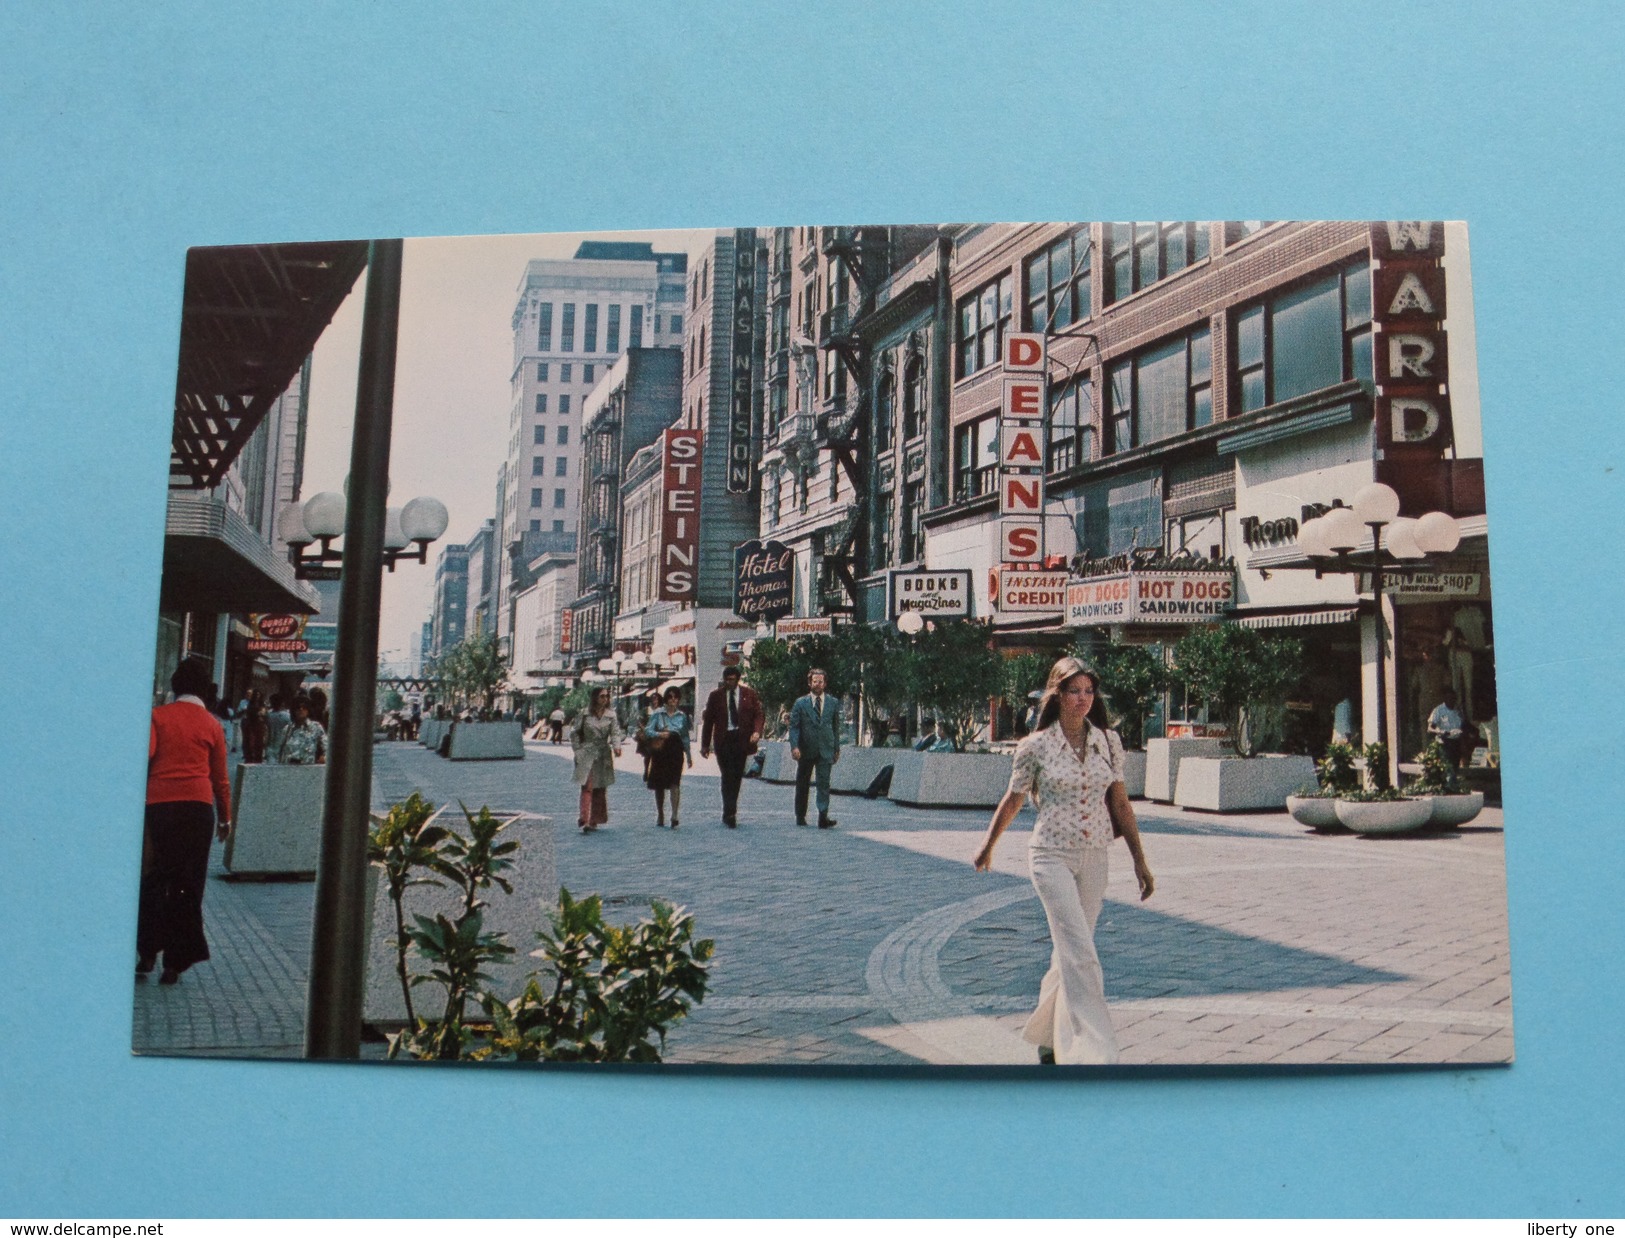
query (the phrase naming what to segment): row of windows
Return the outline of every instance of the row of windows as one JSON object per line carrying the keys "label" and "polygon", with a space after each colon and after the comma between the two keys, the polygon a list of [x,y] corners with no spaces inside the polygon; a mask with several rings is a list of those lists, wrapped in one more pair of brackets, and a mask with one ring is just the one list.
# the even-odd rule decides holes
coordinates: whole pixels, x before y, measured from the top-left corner
{"label": "row of windows", "polygon": [[[549,410],[549,396],[545,393],[535,396],[535,410],[537,414],[546,414]],[[571,398],[567,393],[558,397],[557,412],[565,416],[571,412]]]}
{"label": "row of windows", "polygon": [[[568,445],[570,441],[570,427],[566,424],[562,424],[556,427],[555,442],[561,446]],[[541,424],[534,426],[534,444],[539,445],[545,445],[547,441],[548,426]]]}
{"label": "row of windows", "polygon": [[[600,305],[587,302],[581,315],[581,352],[599,353]],[[618,304],[609,304],[604,315],[603,351],[614,355],[620,352],[624,308]],[[557,351],[576,352],[578,305],[567,302],[561,305]],[[554,306],[551,301],[538,304],[537,349],[543,352],[554,352]],[[627,347],[638,348],[644,347],[644,306],[635,304],[627,307]],[[670,317],[670,331],[674,334],[681,333],[682,315],[675,314]]]}
{"label": "row of windows", "polygon": [[[543,530],[543,521],[540,519],[531,519],[528,526],[530,531],[539,532]],[[565,521],[561,519],[556,519],[552,521],[552,531],[556,533],[561,533],[565,531]]]}
{"label": "row of windows", "polygon": [[[1238,415],[1353,380],[1370,381],[1373,377],[1370,268],[1362,258],[1332,272],[1275,293],[1262,301],[1237,310],[1230,316],[1230,407]],[[1055,471],[1164,440],[1211,424],[1214,419],[1212,337],[1206,323],[1109,362],[1104,375],[1104,403],[1097,432],[1095,391],[1089,375],[1051,390],[1046,468]],[[998,472],[997,416],[992,413],[955,428],[953,493],[958,501],[991,492]]]}
{"label": "row of windows", "polygon": [[[567,504],[567,490],[563,488],[554,488],[553,493],[553,501],[552,506],[556,509],[564,509]],[[535,509],[544,507],[544,488],[532,488],[530,492],[530,508]]]}
{"label": "row of windows", "polygon": [[[554,461],[553,475],[557,477],[564,477],[568,475],[569,467],[569,458],[565,456],[557,456]],[[532,476],[547,476],[547,457],[537,455],[533,460]]]}
{"label": "row of windows", "polygon": [[[594,384],[597,366],[591,363],[582,365],[581,381],[588,385]],[[566,362],[559,365],[559,382],[570,384],[573,380],[573,364]],[[537,365],[536,378],[538,382],[548,382],[550,378],[550,363],[542,362]]]}

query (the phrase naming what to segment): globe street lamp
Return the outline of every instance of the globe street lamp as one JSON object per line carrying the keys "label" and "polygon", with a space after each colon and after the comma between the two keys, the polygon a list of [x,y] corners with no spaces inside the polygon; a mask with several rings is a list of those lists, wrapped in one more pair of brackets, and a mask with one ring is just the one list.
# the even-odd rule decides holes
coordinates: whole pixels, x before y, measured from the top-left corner
{"label": "globe street lamp", "polygon": [[[1458,522],[1446,512],[1432,511],[1418,518],[1400,517],[1400,496],[1388,485],[1376,481],[1356,491],[1352,506],[1334,505],[1330,510],[1302,524],[1295,540],[1318,576],[1326,573],[1371,574],[1376,618],[1376,740],[1386,748],[1388,732],[1385,660],[1387,632],[1383,603],[1385,565],[1420,561],[1431,555],[1445,555],[1455,550],[1461,538]],[[1368,528],[1372,549],[1358,554]]]}
{"label": "globe street lamp", "polygon": [[[298,579],[336,579],[345,554],[331,543],[344,534],[347,516],[346,494],[326,490],[311,496],[302,503],[292,502],[283,506],[278,519],[280,534]],[[403,560],[426,564],[428,546],[442,536],[450,520],[445,505],[435,498],[422,495],[399,507],[386,508],[381,563],[393,573],[396,563]],[[307,554],[306,548],[319,541],[321,549]]]}

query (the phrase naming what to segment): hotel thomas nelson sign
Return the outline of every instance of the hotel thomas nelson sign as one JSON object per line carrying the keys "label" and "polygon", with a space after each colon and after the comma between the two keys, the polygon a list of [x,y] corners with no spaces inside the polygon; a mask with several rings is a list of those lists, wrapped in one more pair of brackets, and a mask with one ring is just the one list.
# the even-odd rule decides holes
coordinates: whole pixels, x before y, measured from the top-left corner
{"label": "hotel thomas nelson sign", "polygon": [[663,474],[661,531],[658,546],[658,597],[664,601],[694,601],[697,597],[697,569],[700,495],[701,491],[701,432],[673,426],[664,431],[662,436]]}
{"label": "hotel thomas nelson sign", "polygon": [[735,271],[732,308],[732,339],[726,474],[727,493],[747,494],[752,490],[754,480],[752,370],[755,336],[754,330],[756,229],[735,229],[734,240]]}
{"label": "hotel thomas nelson sign", "polygon": [[751,539],[735,549],[733,610],[742,620],[773,620],[790,613],[793,608],[794,551],[780,542]]}

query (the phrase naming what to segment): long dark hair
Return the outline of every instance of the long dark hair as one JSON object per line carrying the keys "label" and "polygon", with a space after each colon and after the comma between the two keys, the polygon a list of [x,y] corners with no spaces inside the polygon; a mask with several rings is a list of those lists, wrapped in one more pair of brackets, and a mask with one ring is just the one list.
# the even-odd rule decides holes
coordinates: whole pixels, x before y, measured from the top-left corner
{"label": "long dark hair", "polygon": [[1058,721],[1060,709],[1059,697],[1066,684],[1080,675],[1088,677],[1095,691],[1094,701],[1086,717],[1088,722],[1104,731],[1112,727],[1100,686],[1099,673],[1076,657],[1066,656],[1058,660],[1051,669],[1041,701],[1035,731],[1047,729]]}

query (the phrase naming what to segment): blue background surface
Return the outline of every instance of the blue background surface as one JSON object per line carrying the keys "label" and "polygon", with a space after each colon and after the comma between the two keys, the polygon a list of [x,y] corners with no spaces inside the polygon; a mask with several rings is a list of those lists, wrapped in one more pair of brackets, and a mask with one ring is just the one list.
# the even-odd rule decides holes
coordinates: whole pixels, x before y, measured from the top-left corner
{"label": "blue background surface", "polygon": [[[1620,584],[1620,9],[1609,5],[1137,3],[979,5],[490,3],[477,6],[181,3],[0,8],[0,458],[5,828],[9,963],[0,1020],[0,1214],[16,1217],[638,1213],[1623,1215],[1621,1057]],[[989,1079],[569,1074],[133,1059],[128,1050],[140,763],[156,608],[183,253],[187,245],[400,235],[815,222],[1082,218],[1389,217],[1464,218],[1471,223],[1495,581],[1518,1061],[1510,1070],[998,1082]]]}

